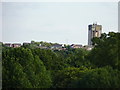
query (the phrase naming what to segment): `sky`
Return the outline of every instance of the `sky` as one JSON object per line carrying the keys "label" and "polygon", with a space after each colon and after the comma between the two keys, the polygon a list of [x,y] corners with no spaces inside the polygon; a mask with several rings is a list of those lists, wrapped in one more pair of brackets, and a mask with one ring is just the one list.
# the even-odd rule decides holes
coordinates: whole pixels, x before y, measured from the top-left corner
{"label": "sky", "polygon": [[56,43],[67,44],[78,44],[87,45],[88,41],[88,25],[97,22],[97,24],[102,25],[102,32],[108,33],[108,32],[112,31],[117,32],[118,30],[118,3],[116,2],[56,2],[8,2],[3,2],[2,5],[2,32],[2,41],[5,42],[17,43],[30,42],[31,40],[38,41],[43,41]]}
{"label": "sky", "polygon": [[120,33],[120,0],[118,3],[118,30]]}

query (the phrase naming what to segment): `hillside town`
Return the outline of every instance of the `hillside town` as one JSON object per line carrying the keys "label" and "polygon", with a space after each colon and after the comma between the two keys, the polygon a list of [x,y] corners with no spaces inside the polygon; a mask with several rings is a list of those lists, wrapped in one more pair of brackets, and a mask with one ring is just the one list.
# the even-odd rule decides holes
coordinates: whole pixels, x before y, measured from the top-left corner
{"label": "hillside town", "polygon": [[25,46],[31,47],[44,49],[59,50],[66,50],[66,46],[70,48],[74,48],[72,49],[78,48],[82,48],[88,50],[93,50],[91,49],[95,46],[91,45],[93,44],[92,39],[94,37],[101,37],[102,31],[102,25],[98,25],[97,23],[93,23],[93,24],[88,25],[88,45],[84,45],[84,46],[80,44],[73,44],[69,45],[63,44],[54,43],[42,42],[44,41],[39,42],[31,41],[30,43],[26,42],[23,42],[23,44],[19,43],[6,43],[0,42],[1,43],[6,47],[10,47],[14,48],[21,47],[27,47]]}
{"label": "hillside town", "polygon": [[117,0],[111,0],[106,2],[98,0],[93,2],[94,1],[70,0],[29,0],[1,0],[0,4],[1,8],[0,12],[0,23],[1,27],[0,32],[0,90],[8,89],[30,89],[53,89],[71,89],[96,88],[100,89],[104,88],[108,89],[112,88],[115,89],[120,88],[120,58],[119,60],[120,52],[119,48],[120,46],[120,2]]}
{"label": "hillside town", "polygon": [[[48,45],[50,46],[43,44],[45,43],[39,44],[35,44],[40,42],[34,42],[34,44],[31,40],[31,43],[25,42],[23,44],[19,43],[5,43],[0,42],[0,43],[4,44],[2,45],[6,47],[16,48],[20,47],[31,46],[36,48],[45,49],[58,50],[66,50],[66,46],[69,46],[67,47],[75,49],[78,48],[82,48],[87,50],[91,50],[93,47],[94,46],[86,45],[82,46],[81,44],[73,44],[69,45],[63,44],[54,43],[56,44],[52,43],[50,44],[52,45]],[[49,44],[48,42],[47,44]]]}

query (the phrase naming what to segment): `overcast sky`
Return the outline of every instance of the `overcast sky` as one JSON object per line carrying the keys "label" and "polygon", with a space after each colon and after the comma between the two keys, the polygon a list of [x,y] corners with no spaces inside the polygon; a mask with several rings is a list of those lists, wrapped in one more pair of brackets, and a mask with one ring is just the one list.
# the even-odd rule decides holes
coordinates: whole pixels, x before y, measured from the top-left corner
{"label": "overcast sky", "polygon": [[11,2],[4,2],[2,6],[2,25],[3,29],[2,34],[2,41],[5,42],[21,42],[19,43],[26,42],[30,42],[31,40],[38,41],[43,41],[60,43],[73,44],[73,43],[87,45],[88,41],[88,25],[93,23],[96,22],[101,25],[102,25],[103,29],[102,32],[104,32],[108,33],[109,31],[113,31],[117,32],[118,30],[118,3],[116,2],[82,2],[76,3],[78,2],[73,3],[67,2],[59,3],[61,2],[56,3],[50,2],[51,3],[46,2],[46,3],[39,2],[35,3],[31,2],[17,2],[19,3]]}

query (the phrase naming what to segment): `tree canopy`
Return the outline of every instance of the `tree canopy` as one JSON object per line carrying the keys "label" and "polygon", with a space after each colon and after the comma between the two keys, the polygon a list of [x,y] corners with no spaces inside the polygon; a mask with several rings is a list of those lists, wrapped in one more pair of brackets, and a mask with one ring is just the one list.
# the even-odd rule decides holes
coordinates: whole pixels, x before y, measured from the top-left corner
{"label": "tree canopy", "polygon": [[120,49],[119,51],[120,43],[120,33],[111,32],[107,33],[109,34],[103,33],[100,38],[95,37],[92,40],[94,48],[90,51],[88,51],[82,48],[78,48],[74,49],[69,46],[65,46],[67,50],[60,50],[62,51],[56,50],[45,49],[35,48],[40,44],[41,44],[45,46],[49,46],[53,44],[50,43],[44,42],[39,42],[31,41],[32,44],[17,48],[5,47],[3,44],[2,49],[2,50],[0,54],[1,55],[0,60],[2,57],[2,84],[3,88],[120,88],[120,57],[119,59],[120,53]]}

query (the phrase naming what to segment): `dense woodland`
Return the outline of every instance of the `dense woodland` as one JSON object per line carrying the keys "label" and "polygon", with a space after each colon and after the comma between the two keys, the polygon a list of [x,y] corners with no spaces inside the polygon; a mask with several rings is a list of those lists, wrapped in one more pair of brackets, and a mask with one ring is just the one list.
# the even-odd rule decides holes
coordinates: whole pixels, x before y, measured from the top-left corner
{"label": "dense woodland", "polygon": [[119,59],[120,53],[120,49],[119,51],[120,43],[120,33],[109,32],[108,34],[103,33],[101,37],[99,38],[93,38],[92,40],[95,47],[90,51],[88,51],[84,49],[74,49],[67,47],[67,50],[60,50],[62,51],[45,49],[36,48],[28,46],[23,46],[18,48],[14,48],[2,47],[2,84],[3,88],[120,88],[120,57]]}

